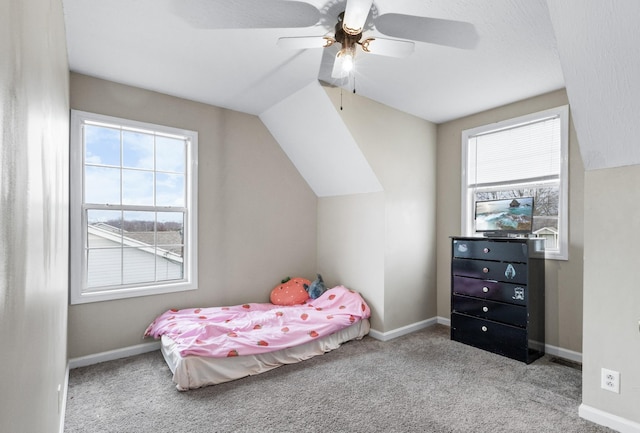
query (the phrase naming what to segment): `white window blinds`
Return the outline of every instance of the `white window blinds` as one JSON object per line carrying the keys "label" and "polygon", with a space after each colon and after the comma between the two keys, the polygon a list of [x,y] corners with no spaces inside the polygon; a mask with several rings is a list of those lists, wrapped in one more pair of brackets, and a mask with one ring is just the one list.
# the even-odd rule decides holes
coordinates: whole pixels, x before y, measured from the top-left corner
{"label": "white window blinds", "polygon": [[561,123],[559,115],[523,125],[518,125],[469,137],[468,158],[468,186],[476,188],[504,183],[542,182],[559,179],[561,168]]}

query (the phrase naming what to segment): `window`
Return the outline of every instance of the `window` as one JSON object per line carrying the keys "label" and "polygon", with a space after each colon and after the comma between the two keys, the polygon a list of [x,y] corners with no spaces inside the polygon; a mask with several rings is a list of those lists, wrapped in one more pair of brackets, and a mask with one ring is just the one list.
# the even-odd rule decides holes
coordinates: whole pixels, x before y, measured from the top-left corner
{"label": "window", "polygon": [[463,168],[462,173],[462,234],[468,236],[475,236],[474,219],[475,201],[480,200],[512,198],[534,196],[533,236],[545,238],[546,258],[568,259],[568,106],[557,108],[464,131],[462,137]]}
{"label": "window", "polygon": [[70,196],[71,246],[71,303],[75,304],[195,289],[197,285],[197,132],[183,130],[72,110],[71,119],[71,189]]}

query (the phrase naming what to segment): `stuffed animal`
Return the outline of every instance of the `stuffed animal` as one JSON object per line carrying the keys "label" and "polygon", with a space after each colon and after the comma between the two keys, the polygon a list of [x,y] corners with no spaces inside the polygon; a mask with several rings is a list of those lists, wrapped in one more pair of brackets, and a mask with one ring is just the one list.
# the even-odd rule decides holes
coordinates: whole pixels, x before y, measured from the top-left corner
{"label": "stuffed animal", "polygon": [[317,279],[312,282],[309,286],[305,286],[305,289],[308,293],[310,298],[315,299],[319,297],[327,290],[324,283],[321,275],[317,273]]}
{"label": "stuffed animal", "polygon": [[276,305],[291,305],[304,304],[309,297],[307,289],[311,283],[308,279],[300,278],[293,278],[287,277],[281,281],[281,284],[277,285],[272,291],[270,295],[270,302]]}

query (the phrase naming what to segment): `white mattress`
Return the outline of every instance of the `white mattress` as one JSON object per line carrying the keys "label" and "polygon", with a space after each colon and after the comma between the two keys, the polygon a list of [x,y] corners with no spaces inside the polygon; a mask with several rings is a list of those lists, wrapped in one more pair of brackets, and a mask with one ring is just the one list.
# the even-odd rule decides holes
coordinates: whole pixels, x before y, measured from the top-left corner
{"label": "white mattress", "polygon": [[262,354],[222,358],[213,358],[193,356],[182,357],[178,352],[174,341],[165,335],[161,337],[161,351],[173,375],[173,380],[178,390],[183,391],[204,386],[217,384],[268,371],[281,365],[295,363],[338,348],[343,343],[350,340],[363,338],[370,330],[369,320],[365,319],[357,322],[350,326],[325,337],[314,340],[299,346]]}

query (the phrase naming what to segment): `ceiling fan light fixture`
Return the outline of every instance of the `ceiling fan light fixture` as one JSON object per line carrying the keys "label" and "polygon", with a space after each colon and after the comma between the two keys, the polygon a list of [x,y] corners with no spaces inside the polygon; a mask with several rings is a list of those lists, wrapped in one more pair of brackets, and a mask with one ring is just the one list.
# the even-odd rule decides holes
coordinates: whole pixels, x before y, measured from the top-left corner
{"label": "ceiling fan light fixture", "polygon": [[355,53],[354,52],[349,50],[344,52],[341,57],[342,57],[342,69],[345,73],[349,73],[353,70],[354,66],[354,57]]}
{"label": "ceiling fan light fixture", "polygon": [[357,35],[362,33],[367,18],[373,3],[373,0],[348,0],[346,6],[342,23],[342,27],[346,34]]}
{"label": "ceiling fan light fixture", "polygon": [[332,78],[344,78],[348,76],[353,71],[354,67],[355,47],[350,47],[348,48],[342,48],[336,55],[333,67],[332,74]]}

